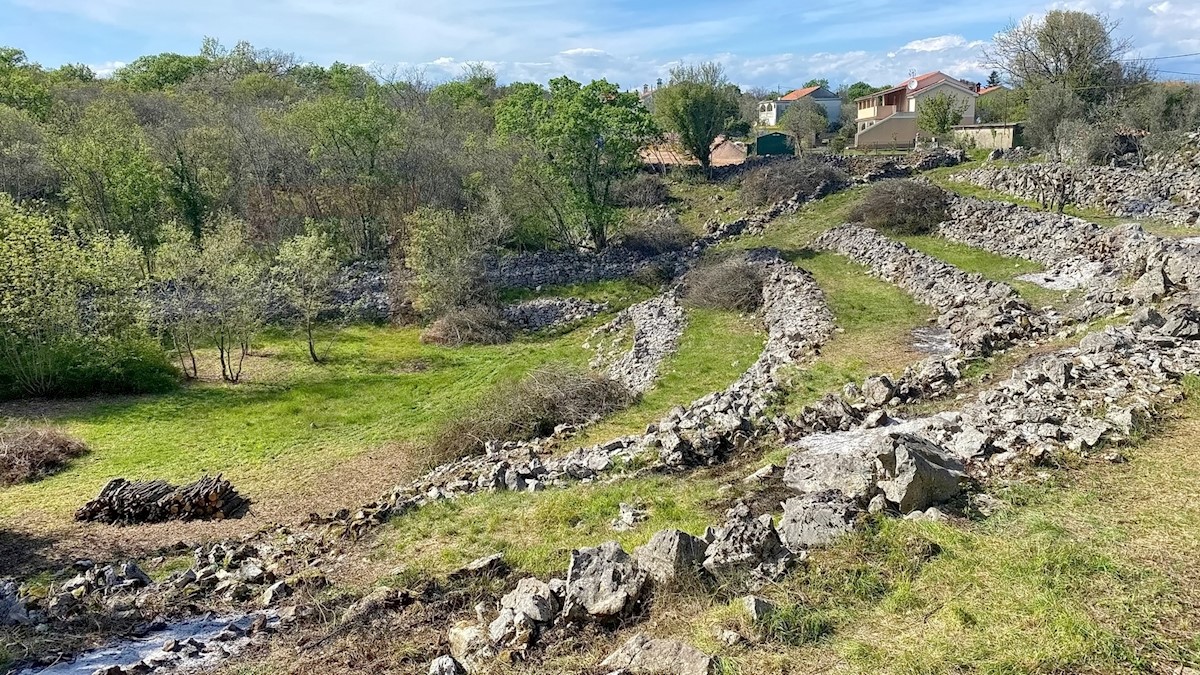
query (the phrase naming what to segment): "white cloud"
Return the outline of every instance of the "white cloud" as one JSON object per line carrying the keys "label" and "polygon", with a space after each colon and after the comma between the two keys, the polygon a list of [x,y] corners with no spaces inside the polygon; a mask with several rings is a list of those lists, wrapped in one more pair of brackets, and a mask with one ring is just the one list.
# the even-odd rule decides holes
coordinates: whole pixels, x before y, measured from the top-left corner
{"label": "white cloud", "polygon": [[912,41],[901,47],[899,51],[934,52],[945,51],[951,49],[958,48],[968,44],[967,40],[962,35],[941,35]]}
{"label": "white cloud", "polygon": [[88,64],[88,67],[95,73],[97,77],[104,78],[110,77],[118,70],[128,65],[121,61],[108,61],[100,64]]}

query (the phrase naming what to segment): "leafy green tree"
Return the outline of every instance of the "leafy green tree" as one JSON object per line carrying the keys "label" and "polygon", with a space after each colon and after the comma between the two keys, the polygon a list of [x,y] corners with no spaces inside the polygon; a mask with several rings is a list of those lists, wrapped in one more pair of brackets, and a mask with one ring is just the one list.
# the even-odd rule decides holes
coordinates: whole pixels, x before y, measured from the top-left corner
{"label": "leafy green tree", "polygon": [[248,240],[245,222],[223,215],[211,229],[211,233],[202,240],[197,248],[197,254],[201,267],[200,299],[208,321],[206,328],[210,339],[217,347],[224,381],[235,384],[241,380],[244,362],[253,340],[264,324],[264,308],[266,268]]}
{"label": "leafy green tree", "polygon": [[6,192],[18,201],[29,199],[51,200],[59,191],[59,177],[46,158],[46,141],[45,132],[27,112],[0,104],[0,191]]}
{"label": "leafy green tree", "polygon": [[357,251],[366,254],[378,251],[382,247],[383,225],[381,218],[394,176],[388,169],[389,158],[402,147],[403,129],[401,115],[386,103],[377,91],[361,99],[330,95],[297,104],[283,118],[284,125],[297,134],[322,179],[337,188],[323,196],[330,201],[341,205],[343,214],[355,225],[348,234]]}
{"label": "leafy green tree", "polygon": [[484,261],[509,234],[513,226],[502,210],[498,194],[493,191],[476,207],[464,214],[456,214],[447,210],[420,208],[408,218],[412,236],[405,262],[415,274],[418,295],[417,308],[434,316],[480,304],[488,298],[484,274]]}
{"label": "leafy green tree", "polygon": [[875,92],[881,90],[881,88],[875,87],[863,81],[858,81],[848,86],[845,90],[845,100],[851,102]]}
{"label": "leafy green tree", "polygon": [[744,131],[741,120],[737,88],[728,81],[719,63],[703,63],[695,66],[684,65],[671,69],[669,84],[655,93],[655,117],[664,129],[677,133],[684,149],[698,160],[705,173],[710,169],[713,142],[720,136],[737,130]]}
{"label": "leafy green tree", "polygon": [[208,58],[202,55],[188,56],[172,53],[164,53],[156,55],[140,57],[131,63],[117,70],[112,79],[126,84],[136,91],[161,91],[174,87],[208,71],[213,64]]}
{"label": "leafy green tree", "polygon": [[60,83],[87,83],[94,82],[97,78],[95,72],[88,66],[81,63],[75,64],[65,64],[54,70],[49,73],[50,80]]}
{"label": "leafy green tree", "polygon": [[132,391],[160,389],[171,384],[173,376],[160,348],[149,338],[136,251],[123,236],[79,237],[44,215],[16,206],[7,195],[0,194],[0,392],[39,395],[91,393],[99,391]]}
{"label": "leafy green tree", "polygon": [[564,190],[566,208],[571,214],[558,214],[557,219],[563,227],[579,231],[573,242],[601,249],[607,246],[612,229],[621,219],[611,190],[615,182],[640,166],[639,152],[644,143],[657,135],[656,126],[648,111],[640,105],[637,94],[620,91],[617,86],[601,79],[585,86],[566,77],[551,80],[548,93],[535,85],[515,86],[509,96],[498,102],[496,111],[497,129],[503,137],[528,141],[526,148],[534,153],[535,171],[543,177],[547,186]]}
{"label": "leafy green tree", "polygon": [[1062,84],[1044,83],[1026,90],[1028,100],[1025,134],[1031,144],[1049,151],[1056,157],[1060,156],[1060,130],[1062,121],[1083,118],[1087,104],[1069,88]]}
{"label": "leafy green tree", "polygon": [[1000,86],[1002,82],[1001,77],[999,72],[993,69],[990,73],[986,82],[986,87],[993,87]]}
{"label": "leafy green tree", "polygon": [[286,241],[280,246],[271,273],[276,286],[296,314],[296,318],[306,337],[309,354],[314,363],[322,363],[323,357],[316,348],[315,331],[322,314],[333,309],[333,291],[340,268],[336,244],[329,235],[310,226],[309,230]]}
{"label": "leafy green tree", "polygon": [[829,122],[825,108],[808,96],[794,103],[787,108],[781,121],[781,125],[791,136],[798,150],[811,146],[815,137],[829,128]]}
{"label": "leafy green tree", "polygon": [[173,348],[181,370],[188,380],[199,378],[195,351],[208,334],[207,309],[204,303],[203,288],[205,281],[204,268],[197,239],[186,229],[173,222],[164,229],[162,243],[156,251],[155,278],[157,282],[157,301],[152,319],[157,331],[168,340]]}
{"label": "leafy green tree", "polygon": [[820,78],[818,79],[811,79],[804,84],[803,87],[806,88],[819,86],[820,87],[828,88],[830,84],[829,80],[826,78]]}
{"label": "leafy green tree", "polygon": [[163,204],[162,167],[155,161],[145,134],[128,106],[117,100],[105,98],[90,105],[76,125],[58,139],[54,155],[64,181],[64,191],[72,219],[92,231],[128,234],[142,251],[146,274],[150,274],[154,249],[159,242]]}
{"label": "leafy green tree", "polygon": [[932,96],[927,97],[919,101],[917,105],[917,127],[933,137],[942,137],[949,133],[952,128],[962,123],[963,117],[968,106],[966,101],[946,92],[940,92]]}
{"label": "leafy green tree", "polygon": [[51,103],[51,93],[44,74],[39,66],[30,63],[22,50],[0,46],[0,104],[23,110],[40,119],[44,117],[48,111]]}

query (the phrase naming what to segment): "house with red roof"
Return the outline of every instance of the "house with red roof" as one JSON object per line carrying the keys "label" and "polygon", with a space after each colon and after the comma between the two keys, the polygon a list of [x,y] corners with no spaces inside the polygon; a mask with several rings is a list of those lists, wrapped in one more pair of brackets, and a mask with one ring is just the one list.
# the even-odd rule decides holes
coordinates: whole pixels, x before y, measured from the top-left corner
{"label": "house with red roof", "polygon": [[763,126],[775,126],[780,123],[788,107],[801,100],[810,99],[822,106],[826,112],[826,116],[832,122],[838,121],[841,110],[841,100],[839,96],[822,86],[813,86],[793,90],[775,100],[761,101],[759,105],[759,124]]}
{"label": "house with red roof", "polygon": [[953,96],[965,104],[962,124],[974,124],[976,114],[975,103],[979,93],[978,84],[960,80],[944,73],[936,71],[914,77],[897,86],[862,97],[854,101],[857,108],[856,122],[857,128],[855,147],[891,147],[913,145],[918,135],[916,122],[918,105],[924,100],[942,93]]}

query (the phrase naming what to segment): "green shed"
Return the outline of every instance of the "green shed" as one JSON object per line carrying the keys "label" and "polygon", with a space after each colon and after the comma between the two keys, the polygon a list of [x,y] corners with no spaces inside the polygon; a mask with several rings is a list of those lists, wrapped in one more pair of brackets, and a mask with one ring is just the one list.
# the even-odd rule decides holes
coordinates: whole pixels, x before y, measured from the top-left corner
{"label": "green shed", "polygon": [[748,155],[757,156],[794,155],[795,151],[790,135],[782,132],[769,132],[757,136],[750,146]]}

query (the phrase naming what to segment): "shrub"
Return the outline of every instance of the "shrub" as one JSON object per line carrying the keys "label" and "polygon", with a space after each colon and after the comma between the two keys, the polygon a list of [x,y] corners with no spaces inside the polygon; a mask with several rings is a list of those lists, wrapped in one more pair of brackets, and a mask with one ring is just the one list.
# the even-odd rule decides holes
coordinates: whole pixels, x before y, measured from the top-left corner
{"label": "shrub", "polygon": [[947,218],[947,195],[941,188],[928,183],[905,179],[884,180],[872,185],[863,198],[850,212],[850,219],[872,227],[900,234],[923,234],[931,232],[933,228]]}
{"label": "shrub", "polygon": [[174,384],[176,375],[163,350],[149,335],[147,304],[143,293],[140,255],[125,236],[95,236],[78,239],[45,216],[16,206],[7,195],[0,194],[0,396],[32,395],[51,396],[113,392],[159,391]]}
{"label": "shrub", "polygon": [[690,247],[694,240],[692,233],[669,214],[658,212],[648,214],[644,222],[631,228],[622,234],[619,244],[624,248],[649,256],[682,250]]}
{"label": "shrub", "polygon": [[58,472],[72,459],[84,455],[88,450],[87,445],[80,440],[55,429],[36,427],[20,423],[13,423],[0,428],[0,487],[38,480]]}
{"label": "shrub", "polygon": [[511,338],[511,327],[504,319],[499,310],[486,306],[476,306],[467,308],[451,310],[435,321],[423,331],[420,338],[423,343],[450,346],[503,344]]}
{"label": "shrub", "polygon": [[406,263],[414,274],[419,309],[437,315],[452,309],[471,306],[486,300],[488,293],[484,277],[484,260],[514,229],[499,204],[499,197],[491,192],[487,199],[466,214],[423,207],[409,216],[408,223],[412,236],[406,255]]}
{"label": "shrub", "polygon": [[644,172],[639,172],[615,185],[613,192],[613,200],[618,206],[632,208],[650,208],[667,203],[670,198],[670,193],[667,184],[657,175]]}
{"label": "shrub", "polygon": [[487,441],[520,441],[550,435],[556,426],[564,424],[583,424],[601,418],[630,404],[633,396],[623,385],[594,373],[583,372],[565,365],[546,365],[532,372],[519,381],[499,385],[477,402],[466,415],[445,425],[437,435],[431,449],[435,461],[444,461],[482,451]]}
{"label": "shrub", "polygon": [[690,307],[746,312],[753,312],[762,305],[763,274],[761,269],[751,264],[741,255],[719,258],[708,258],[686,275],[684,282],[684,304]]}
{"label": "shrub", "polygon": [[831,184],[841,187],[849,182],[847,175],[839,169],[824,163],[808,159],[798,158],[789,161],[775,162],[758,168],[748,173],[742,180],[741,197],[749,206],[761,206],[775,203],[793,197],[797,194],[809,195],[817,191],[822,184]]}

